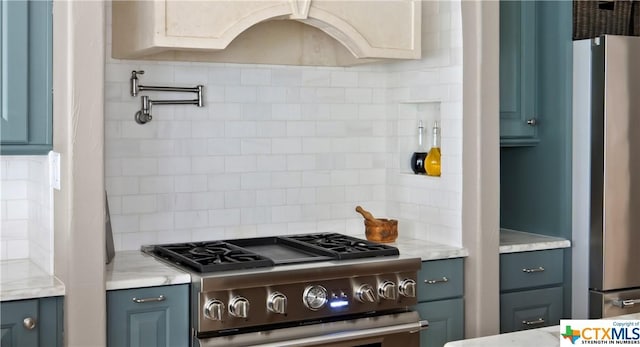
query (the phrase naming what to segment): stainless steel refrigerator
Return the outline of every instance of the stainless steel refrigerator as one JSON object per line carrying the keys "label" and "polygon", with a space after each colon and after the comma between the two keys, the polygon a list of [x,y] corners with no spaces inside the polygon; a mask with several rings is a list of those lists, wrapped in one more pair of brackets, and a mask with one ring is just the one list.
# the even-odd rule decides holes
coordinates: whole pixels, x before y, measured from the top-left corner
{"label": "stainless steel refrigerator", "polygon": [[606,36],[591,40],[574,41],[573,160],[573,263],[573,318],[598,318],[640,312],[640,37]]}

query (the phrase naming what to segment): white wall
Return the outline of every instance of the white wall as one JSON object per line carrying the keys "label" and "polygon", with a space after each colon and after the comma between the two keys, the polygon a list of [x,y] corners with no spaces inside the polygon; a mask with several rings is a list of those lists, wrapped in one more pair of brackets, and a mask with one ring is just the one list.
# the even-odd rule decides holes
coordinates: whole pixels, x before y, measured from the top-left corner
{"label": "white wall", "polygon": [[53,274],[53,232],[51,215],[52,197],[48,181],[49,166],[47,156],[0,156],[0,208],[0,260],[21,259],[29,258],[36,264],[49,273]]}
{"label": "white wall", "polygon": [[[455,244],[461,244],[461,193],[462,95],[460,2],[424,2],[424,60],[344,68],[329,68],[173,62],[124,61],[109,58],[111,38],[108,33],[105,96],[106,179],[116,250],[138,249],[140,244],[322,231],[332,231],[364,236],[362,218],[353,211],[358,203],[379,217],[400,218],[400,234]],[[145,71],[140,84],[189,86],[205,84],[205,108],[190,106],[158,106],[153,109],[153,121],[145,125],[135,124],[133,116],[140,106],[140,99],[129,96],[129,75],[133,69]],[[441,119],[443,135],[443,166],[441,178],[409,175],[408,163],[411,151],[406,145],[415,140],[418,111],[433,110],[424,120]],[[193,95],[148,92],[152,99],[189,98]],[[437,106],[398,103],[417,98],[435,99]]]}

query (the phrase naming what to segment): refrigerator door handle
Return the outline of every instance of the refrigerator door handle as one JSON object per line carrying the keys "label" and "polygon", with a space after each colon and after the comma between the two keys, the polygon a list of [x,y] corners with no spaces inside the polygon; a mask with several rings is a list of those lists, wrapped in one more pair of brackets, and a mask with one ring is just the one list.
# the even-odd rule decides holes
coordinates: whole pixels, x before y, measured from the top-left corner
{"label": "refrigerator door handle", "polygon": [[629,299],[625,300],[619,299],[614,299],[616,300],[612,300],[612,304],[617,307],[624,309],[627,308],[634,307],[635,304],[640,304],[640,299]]}

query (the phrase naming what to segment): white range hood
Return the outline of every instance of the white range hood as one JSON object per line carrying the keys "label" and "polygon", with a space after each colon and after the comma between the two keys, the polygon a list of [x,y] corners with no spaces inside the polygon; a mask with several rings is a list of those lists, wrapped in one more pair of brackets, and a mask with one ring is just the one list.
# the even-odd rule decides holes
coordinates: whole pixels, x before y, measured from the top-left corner
{"label": "white range hood", "polygon": [[113,1],[113,57],[127,59],[149,59],[307,65],[352,65],[379,59],[419,59],[421,55],[421,0],[264,0],[258,1],[228,0],[202,0],[198,1],[157,0],[153,1]]}

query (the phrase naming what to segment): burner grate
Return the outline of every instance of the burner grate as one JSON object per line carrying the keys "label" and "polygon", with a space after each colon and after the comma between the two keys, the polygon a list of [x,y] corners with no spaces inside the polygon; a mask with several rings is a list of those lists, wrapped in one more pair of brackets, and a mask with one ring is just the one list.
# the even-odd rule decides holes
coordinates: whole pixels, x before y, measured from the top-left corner
{"label": "burner grate", "polygon": [[392,246],[380,244],[345,235],[334,233],[320,233],[316,234],[305,234],[289,236],[286,237],[305,244],[311,245],[335,254],[337,259],[353,259],[378,256],[400,255],[398,249]]}
{"label": "burner grate", "polygon": [[260,255],[222,241],[214,241],[212,242],[199,242],[158,245],[154,247],[155,253],[166,259],[182,265],[187,266],[199,272],[207,272],[245,269],[261,267],[269,267],[274,265],[272,260]]}

